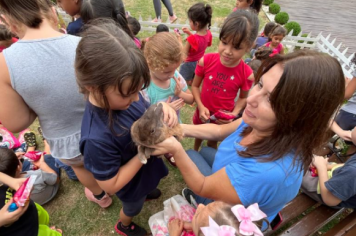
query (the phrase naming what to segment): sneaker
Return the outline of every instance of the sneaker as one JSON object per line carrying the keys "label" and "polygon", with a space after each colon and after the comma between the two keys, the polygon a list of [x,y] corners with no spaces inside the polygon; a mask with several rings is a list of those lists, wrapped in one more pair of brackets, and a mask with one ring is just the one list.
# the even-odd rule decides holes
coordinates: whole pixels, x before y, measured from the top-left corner
{"label": "sneaker", "polygon": [[195,199],[195,193],[191,190],[189,188],[185,188],[182,190],[182,194],[183,198],[187,200],[189,204],[195,208],[197,208],[198,205]]}
{"label": "sneaker", "polygon": [[156,18],[152,20],[152,22],[157,23],[161,23],[161,19],[160,18]]}
{"label": "sneaker", "polygon": [[158,199],[161,195],[162,194],[160,190],[157,188],[152,191],[146,196],[146,200],[144,201],[148,201]]}
{"label": "sneaker", "polygon": [[169,20],[172,25],[178,18],[174,13],[173,16],[169,16]]}
{"label": "sneaker", "polygon": [[129,226],[125,227],[122,226],[121,220],[119,220],[115,227],[116,232],[120,235],[127,236],[145,236],[147,233],[147,231],[141,227],[137,225],[133,222],[131,222],[131,224]]}
{"label": "sneaker", "polygon": [[105,196],[100,199],[101,200],[96,199],[92,192],[89,189],[85,188],[85,192],[86,198],[90,201],[97,203],[100,207],[105,208],[109,207],[112,203],[112,200],[110,196],[106,193],[105,192]]}

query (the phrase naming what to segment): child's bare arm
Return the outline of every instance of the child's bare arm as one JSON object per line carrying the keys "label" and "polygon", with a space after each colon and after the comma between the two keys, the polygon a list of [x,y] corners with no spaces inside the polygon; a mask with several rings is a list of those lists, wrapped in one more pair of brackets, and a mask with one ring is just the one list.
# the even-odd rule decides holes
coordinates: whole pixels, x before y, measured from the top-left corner
{"label": "child's bare arm", "polygon": [[193,104],[194,100],[194,96],[193,95],[189,89],[188,87],[186,91],[183,91],[181,87],[182,86],[186,87],[187,86],[185,82],[181,85],[181,80],[183,80],[185,79],[180,76],[178,77],[175,76],[173,77],[176,83],[175,94],[177,96],[183,99],[185,103],[192,104]]}
{"label": "child's bare arm", "polygon": [[242,108],[243,109],[246,105],[246,102],[249,91],[240,90],[240,94],[238,99],[237,100],[235,104],[234,110],[232,112],[235,116],[238,115],[238,114]]}
{"label": "child's bare arm", "polygon": [[34,166],[35,165],[39,168],[45,172],[54,174],[58,175],[57,174],[53,169],[48,166],[44,159],[44,155],[42,154],[40,159],[39,160],[34,162]]}
{"label": "child's bare arm", "polygon": [[[192,89],[192,93],[194,97],[196,103],[199,110],[199,117],[203,122],[207,121],[210,117],[210,113],[208,109],[204,106],[201,100],[201,97],[200,86],[202,82],[203,79],[204,78],[197,75],[195,75],[191,89]],[[201,59],[200,59],[197,66],[204,66],[204,58],[203,58]]]}
{"label": "child's bare arm", "polygon": [[102,181],[97,180],[98,183],[101,188],[106,192],[110,194],[114,194],[124,187],[136,174],[142,166],[142,164],[139,159],[137,154],[131,160],[124,165],[120,167],[120,168],[117,174],[112,178],[108,180]]}
{"label": "child's bare arm", "polygon": [[185,103],[189,104],[193,104],[194,102],[194,97],[190,90],[188,89],[185,91],[182,90],[178,96],[183,99]]}
{"label": "child's bare arm", "polygon": [[191,47],[189,42],[187,41],[184,46],[183,48],[183,52],[185,56],[189,56],[188,55],[190,48]]}
{"label": "child's bare arm", "polygon": [[0,183],[6,184],[6,185],[15,190],[19,190],[17,189],[25,182],[26,178],[14,178],[5,174],[1,172],[0,173]]}
{"label": "child's bare arm", "polygon": [[338,205],[341,201],[342,200],[336,197],[326,188],[325,183],[329,180],[327,171],[328,167],[328,159],[320,156],[314,156],[313,161],[313,165],[317,168],[321,193],[322,198],[324,203],[329,206],[334,206]]}

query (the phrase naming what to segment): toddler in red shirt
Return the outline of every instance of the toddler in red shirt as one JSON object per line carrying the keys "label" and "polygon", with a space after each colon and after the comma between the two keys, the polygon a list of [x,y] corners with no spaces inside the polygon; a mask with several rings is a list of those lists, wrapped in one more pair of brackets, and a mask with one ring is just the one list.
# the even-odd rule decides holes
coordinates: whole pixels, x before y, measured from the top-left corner
{"label": "toddler in red shirt", "polygon": [[[193,123],[197,125],[209,122],[212,115],[219,110],[223,110],[232,115],[237,116],[241,110],[245,107],[247,95],[254,81],[253,71],[242,59],[243,55],[251,49],[258,33],[258,21],[251,15],[255,13],[243,10],[237,10],[230,15],[224,23],[219,36],[220,41],[218,48],[218,53],[211,53],[206,55],[200,59],[196,68],[194,80],[192,86],[192,92],[198,107],[193,117]],[[198,150],[201,145],[202,140],[195,139],[194,149]],[[230,123],[233,120],[226,120],[218,119],[214,121],[218,124]],[[217,148],[217,141],[208,141],[208,146]],[[235,98],[240,90],[240,95],[235,103]],[[200,84],[203,83],[202,87],[200,92]]]}
{"label": "toddler in red shirt", "polygon": [[184,77],[188,85],[191,85],[193,80],[194,76],[195,69],[198,62],[203,56],[205,52],[206,48],[212,45],[212,35],[209,29],[211,25],[212,12],[212,8],[209,4],[199,3],[195,3],[188,11],[188,15],[190,27],[191,29],[197,31],[193,35],[188,28],[184,27],[182,29],[183,32],[189,35],[186,40],[187,41],[184,47],[184,52],[187,56],[184,63],[180,67],[179,73]]}

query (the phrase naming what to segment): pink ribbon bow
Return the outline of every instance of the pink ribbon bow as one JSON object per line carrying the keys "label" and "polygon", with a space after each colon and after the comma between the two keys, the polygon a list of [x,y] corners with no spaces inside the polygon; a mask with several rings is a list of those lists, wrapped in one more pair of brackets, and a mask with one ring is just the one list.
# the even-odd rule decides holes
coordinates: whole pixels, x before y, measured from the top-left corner
{"label": "pink ribbon bow", "polygon": [[201,227],[202,233],[203,231],[204,236],[235,236],[236,231],[233,227],[225,225],[221,226],[219,226],[209,215],[209,226],[207,227]]}
{"label": "pink ribbon bow", "polygon": [[[258,221],[268,216],[260,210],[257,203],[250,205],[247,209],[242,205],[237,205],[231,208],[231,210],[238,220],[240,222],[239,231],[241,234],[246,235],[263,236],[261,231],[252,221]],[[202,233],[203,231],[204,236],[235,236],[236,231],[233,227],[225,225],[219,226],[209,215],[209,227],[201,227]]]}
{"label": "pink ribbon bow", "polygon": [[259,208],[257,203],[250,205],[247,209],[242,205],[237,205],[231,208],[231,209],[233,213],[237,218],[240,223],[239,230],[240,233],[244,235],[248,235],[263,236],[263,234],[259,228],[253,223],[253,221],[257,221],[267,217],[265,213],[262,212]]}

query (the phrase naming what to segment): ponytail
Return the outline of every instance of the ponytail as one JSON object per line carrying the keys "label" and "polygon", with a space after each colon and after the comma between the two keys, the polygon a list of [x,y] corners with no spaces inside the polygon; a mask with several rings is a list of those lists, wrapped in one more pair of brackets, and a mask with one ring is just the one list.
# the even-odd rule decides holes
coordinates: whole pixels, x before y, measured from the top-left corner
{"label": "ponytail", "polygon": [[262,5],[262,0],[251,0],[253,1],[251,5],[250,6],[251,9],[255,10],[257,14],[260,12]]}
{"label": "ponytail", "polygon": [[188,18],[194,22],[192,23],[199,23],[199,29],[202,29],[206,27],[207,25],[210,30],[212,15],[212,11],[213,13],[212,7],[208,4],[205,5],[204,3],[197,3],[195,4],[189,8],[188,13]]}
{"label": "ponytail", "polygon": [[210,29],[211,25],[212,14],[213,10],[212,12],[212,7],[208,4],[206,4],[205,7],[205,11],[207,15],[208,28]]}

